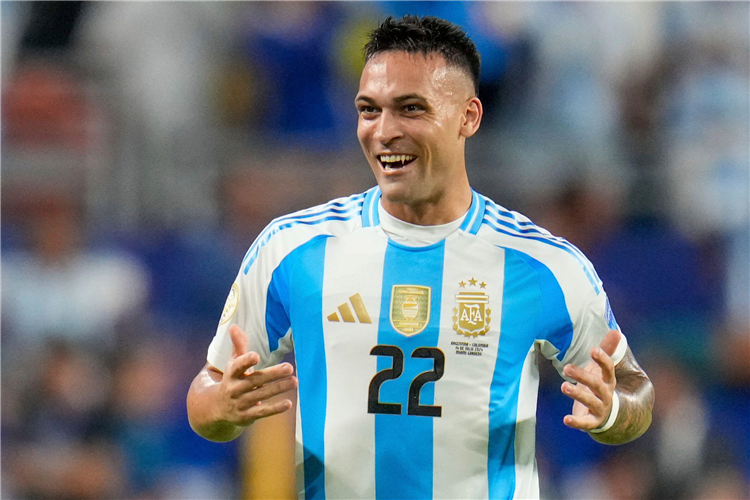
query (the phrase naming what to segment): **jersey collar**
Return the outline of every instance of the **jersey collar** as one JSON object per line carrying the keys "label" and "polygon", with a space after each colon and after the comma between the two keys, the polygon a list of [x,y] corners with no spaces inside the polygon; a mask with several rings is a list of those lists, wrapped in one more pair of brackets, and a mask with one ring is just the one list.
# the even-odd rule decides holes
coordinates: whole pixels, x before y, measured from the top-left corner
{"label": "jersey collar", "polygon": [[[459,229],[471,234],[476,234],[481,226],[485,211],[486,203],[485,198],[472,189],[472,203],[469,209],[465,215]],[[381,196],[381,191],[379,187],[375,186],[366,192],[362,208],[362,223],[363,227],[371,227],[380,225],[380,217],[378,212]]]}

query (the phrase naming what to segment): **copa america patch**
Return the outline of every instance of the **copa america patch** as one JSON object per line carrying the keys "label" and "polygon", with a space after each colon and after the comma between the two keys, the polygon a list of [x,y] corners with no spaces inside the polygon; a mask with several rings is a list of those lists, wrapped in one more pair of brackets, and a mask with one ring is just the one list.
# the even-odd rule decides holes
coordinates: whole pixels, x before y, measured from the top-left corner
{"label": "copa america patch", "polygon": [[606,302],[605,319],[610,330],[615,330],[619,329],[618,325],[616,320],[608,298],[607,297]]}
{"label": "copa america patch", "polygon": [[236,310],[239,299],[239,288],[237,283],[234,283],[232,286],[227,298],[221,317],[219,325],[221,325],[227,322],[232,317]]}

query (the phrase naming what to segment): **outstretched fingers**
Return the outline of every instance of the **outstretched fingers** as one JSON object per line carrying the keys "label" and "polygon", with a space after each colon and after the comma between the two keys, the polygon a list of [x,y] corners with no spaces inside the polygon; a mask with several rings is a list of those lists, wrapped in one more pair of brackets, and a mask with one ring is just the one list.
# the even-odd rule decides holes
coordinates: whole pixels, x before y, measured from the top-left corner
{"label": "outstretched fingers", "polygon": [[592,414],[588,414],[584,415],[566,415],[563,420],[564,424],[569,427],[581,430],[587,431],[592,430],[598,427],[599,423],[599,419]]}
{"label": "outstretched fingers", "polygon": [[600,374],[592,372],[574,365],[567,365],[564,369],[563,373],[568,377],[574,380],[579,384],[582,384],[592,391],[600,399],[604,398],[607,393],[607,385]]}
{"label": "outstretched fingers", "polygon": [[255,405],[247,410],[243,413],[244,421],[239,424],[241,425],[247,425],[260,418],[264,418],[285,412],[292,408],[292,402],[288,399],[283,399],[285,400],[270,402],[262,402]]}
{"label": "outstretched fingers", "polygon": [[260,359],[259,355],[257,353],[250,351],[230,360],[225,371],[233,378],[239,379],[245,376],[250,375],[247,371],[259,363]]}
{"label": "outstretched fingers", "polygon": [[583,385],[575,385],[568,382],[564,382],[562,388],[562,392],[590,409],[599,409],[603,404],[602,400],[595,395],[589,388]]}
{"label": "outstretched fingers", "polygon": [[598,347],[591,350],[591,358],[598,364],[602,371],[601,378],[604,383],[608,385],[614,384],[616,381],[614,364],[612,359],[602,348]]}
{"label": "outstretched fingers", "polygon": [[296,377],[289,377],[269,383],[265,384],[246,393],[241,396],[238,401],[238,409],[245,410],[263,403],[273,397],[295,389],[297,385],[297,381]]}
{"label": "outstretched fingers", "polygon": [[269,383],[292,375],[294,370],[291,364],[287,363],[281,363],[281,364],[255,371],[246,376],[245,379],[253,388],[259,388]]}
{"label": "outstretched fingers", "polygon": [[224,403],[222,413],[226,421],[239,426],[247,426],[257,419],[283,412],[291,408],[291,401],[287,400],[276,401],[275,397],[297,388],[297,378],[293,376],[293,368],[288,362],[247,373],[248,369],[257,364],[257,353],[246,353],[229,362],[227,371],[222,379],[220,391],[223,395]]}

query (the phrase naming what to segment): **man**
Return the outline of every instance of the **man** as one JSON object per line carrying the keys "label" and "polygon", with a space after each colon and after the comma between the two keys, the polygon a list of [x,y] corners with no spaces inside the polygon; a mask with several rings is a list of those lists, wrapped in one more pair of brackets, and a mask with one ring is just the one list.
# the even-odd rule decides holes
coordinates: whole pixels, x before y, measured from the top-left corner
{"label": "man", "polygon": [[[191,425],[201,435],[216,442],[233,439],[256,420],[292,408],[289,400],[267,404],[266,399],[300,385],[297,424],[298,490],[306,498],[531,498],[539,496],[534,453],[538,354],[550,359],[566,380],[561,390],[574,399],[572,412],[563,422],[607,444],[625,443],[644,433],[650,422],[654,391],[621,335],[596,272],[578,249],[470,189],[464,161],[465,142],[480,126],[483,108],[477,96],[480,55],[462,30],[441,19],[408,17],[395,21],[389,18],[373,32],[365,48],[366,63],[355,102],[359,115],[358,138],[379,185],[366,192],[274,220],[249,249],[228,299],[205,366],[189,389],[188,408]],[[294,345],[298,380],[289,364],[276,364]]]}

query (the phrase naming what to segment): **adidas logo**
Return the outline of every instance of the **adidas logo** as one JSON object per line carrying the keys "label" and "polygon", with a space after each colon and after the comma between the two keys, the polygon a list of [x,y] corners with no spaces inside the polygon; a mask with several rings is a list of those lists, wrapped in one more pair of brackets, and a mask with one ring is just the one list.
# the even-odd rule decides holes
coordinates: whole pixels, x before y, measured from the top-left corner
{"label": "adidas logo", "polygon": [[363,301],[359,293],[358,293],[349,297],[349,302],[346,302],[338,306],[338,311],[327,316],[328,321],[335,322],[340,322],[355,323],[357,322],[371,324],[372,322],[370,317],[366,309]]}

